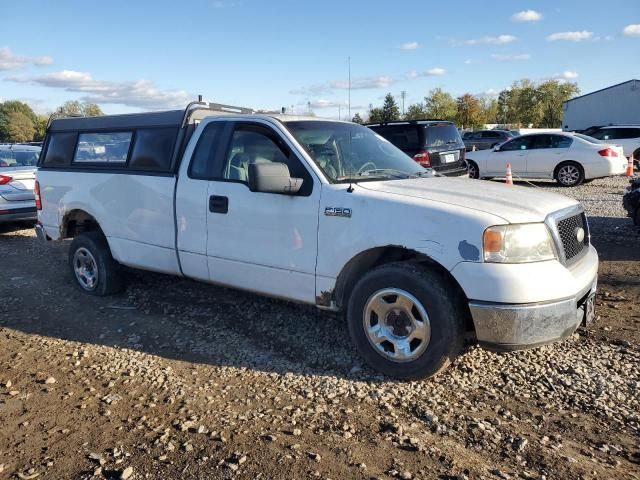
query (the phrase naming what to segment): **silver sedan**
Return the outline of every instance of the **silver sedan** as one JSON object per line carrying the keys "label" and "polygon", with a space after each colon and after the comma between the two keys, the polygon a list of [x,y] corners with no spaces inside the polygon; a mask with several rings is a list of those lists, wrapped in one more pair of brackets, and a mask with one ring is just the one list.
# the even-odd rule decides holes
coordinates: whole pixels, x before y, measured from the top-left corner
{"label": "silver sedan", "polygon": [[35,177],[38,159],[41,151],[40,147],[24,145],[0,145],[0,223],[23,220],[35,220],[37,216],[34,194]]}

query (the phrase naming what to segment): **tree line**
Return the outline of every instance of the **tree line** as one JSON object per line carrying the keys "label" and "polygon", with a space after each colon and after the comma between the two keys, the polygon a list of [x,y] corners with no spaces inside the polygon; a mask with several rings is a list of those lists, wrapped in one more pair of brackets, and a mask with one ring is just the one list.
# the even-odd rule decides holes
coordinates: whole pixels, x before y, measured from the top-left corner
{"label": "tree line", "polygon": [[[391,93],[386,94],[382,107],[371,108],[365,121],[372,122],[385,122],[397,120],[411,120],[431,118],[452,121],[462,128],[481,128],[486,124],[499,124],[514,128],[538,127],[543,128],[561,128],[563,115],[562,104],[580,93],[576,83],[561,82],[556,80],[550,80],[538,83],[525,79],[513,83],[511,87],[501,91],[497,97],[491,97],[484,95],[474,95],[467,93],[455,98],[449,93],[439,88],[432,89],[422,102],[410,105],[402,116],[398,103]],[[357,123],[364,123],[365,119],[357,113],[352,120]]]}
{"label": "tree line", "polygon": [[88,116],[100,116],[104,114],[98,105],[93,103],[83,103],[76,101],[68,101],[59,107],[51,114],[46,115],[40,114],[36,114],[30,106],[23,102],[15,100],[9,100],[4,102],[0,102],[0,143],[17,143],[35,141],[41,141],[44,139],[46,127],[50,116],[60,117],[77,115]]}

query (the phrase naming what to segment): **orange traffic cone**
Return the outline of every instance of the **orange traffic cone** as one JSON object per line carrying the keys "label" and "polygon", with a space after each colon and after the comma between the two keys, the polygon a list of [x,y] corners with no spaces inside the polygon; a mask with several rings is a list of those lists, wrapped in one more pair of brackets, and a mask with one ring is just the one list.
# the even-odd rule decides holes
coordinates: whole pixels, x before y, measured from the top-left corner
{"label": "orange traffic cone", "polygon": [[511,168],[511,164],[509,163],[507,163],[506,170],[506,178],[505,183],[509,185],[513,185],[513,181]]}
{"label": "orange traffic cone", "polygon": [[628,177],[632,177],[634,173],[634,155],[632,152],[629,158],[626,171],[626,176]]}

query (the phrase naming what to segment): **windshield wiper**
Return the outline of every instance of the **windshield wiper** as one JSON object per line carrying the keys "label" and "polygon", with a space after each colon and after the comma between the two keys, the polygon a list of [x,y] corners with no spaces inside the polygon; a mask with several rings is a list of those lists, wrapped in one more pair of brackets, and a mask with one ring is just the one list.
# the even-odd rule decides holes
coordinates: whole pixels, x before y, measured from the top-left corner
{"label": "windshield wiper", "polygon": [[363,177],[380,175],[383,176],[390,176],[394,178],[411,178],[412,175],[400,170],[385,168],[379,168],[375,169],[371,169],[357,174],[359,176],[365,176]]}

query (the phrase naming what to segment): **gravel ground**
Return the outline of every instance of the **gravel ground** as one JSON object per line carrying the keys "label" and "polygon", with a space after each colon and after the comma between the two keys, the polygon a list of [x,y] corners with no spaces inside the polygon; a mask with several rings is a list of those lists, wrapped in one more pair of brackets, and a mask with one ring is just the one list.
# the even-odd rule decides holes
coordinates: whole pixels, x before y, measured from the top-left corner
{"label": "gravel ground", "polygon": [[36,243],[31,230],[20,226],[0,228],[0,253],[4,276],[0,288],[0,478],[328,478],[551,479],[640,478],[640,299],[638,232],[624,216],[620,200],[627,180],[617,178],[600,180],[569,190],[540,181],[532,187],[568,194],[582,201],[590,217],[593,241],[602,256],[597,320],[589,330],[582,330],[560,344],[509,354],[493,354],[473,346],[449,369],[431,381],[400,383],[381,377],[364,366],[351,348],[342,318],[307,307],[161,275],[133,273],[126,293],[110,298],[92,298],[75,291],[65,267],[66,243],[44,248]]}

